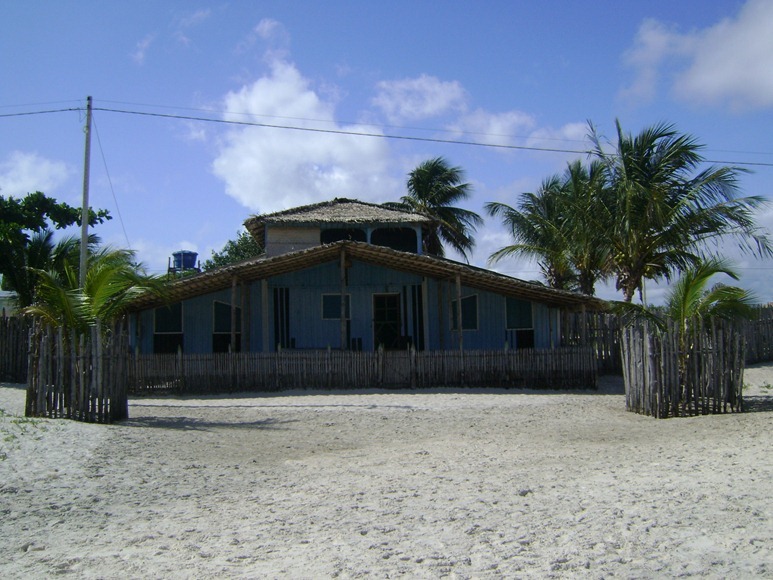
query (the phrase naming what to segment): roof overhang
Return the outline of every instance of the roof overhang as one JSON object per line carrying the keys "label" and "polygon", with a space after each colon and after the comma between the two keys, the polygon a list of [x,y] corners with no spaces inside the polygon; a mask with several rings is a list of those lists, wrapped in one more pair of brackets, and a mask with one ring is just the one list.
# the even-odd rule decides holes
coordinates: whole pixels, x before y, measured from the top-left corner
{"label": "roof overhang", "polygon": [[255,258],[171,282],[166,290],[166,299],[162,300],[150,294],[142,295],[133,302],[131,310],[135,311],[158,306],[168,302],[172,303],[229,288],[234,284],[261,280],[335,261],[340,261],[343,252],[347,260],[356,260],[438,280],[456,281],[457,277],[463,286],[492,292],[510,297],[525,299],[572,310],[586,308],[596,310],[607,308],[606,301],[587,295],[554,289],[484,269],[446,259],[404,252],[360,242],[341,241],[269,258]]}

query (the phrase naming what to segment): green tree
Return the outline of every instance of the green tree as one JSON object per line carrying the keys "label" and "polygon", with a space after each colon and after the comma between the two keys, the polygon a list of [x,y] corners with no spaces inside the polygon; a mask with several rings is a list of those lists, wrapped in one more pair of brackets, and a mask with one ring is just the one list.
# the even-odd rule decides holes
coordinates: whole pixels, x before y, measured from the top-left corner
{"label": "green tree", "polygon": [[691,340],[704,322],[712,318],[728,320],[751,319],[755,314],[755,298],[753,294],[740,287],[717,284],[709,289],[709,280],[719,274],[725,274],[737,281],[739,277],[726,260],[715,258],[711,258],[685,271],[671,288],[667,296],[665,306],[661,308],[651,308],[643,304],[634,304],[630,302],[620,302],[615,305],[614,309],[626,325],[645,320],[662,332],[669,328],[668,321],[673,324],[678,346],[677,362],[681,385],[686,386],[688,365],[693,351]]}
{"label": "green tree", "polygon": [[123,315],[136,297],[147,292],[164,297],[165,277],[146,275],[141,266],[136,263],[134,251],[103,247],[89,254],[85,287],[79,287],[79,271],[70,260],[65,260],[60,270],[35,270],[38,281],[35,303],[24,309],[24,313],[30,314],[55,327],[64,327],[84,332],[98,321],[112,321]]}
{"label": "green tree", "polygon": [[259,256],[265,251],[246,230],[239,230],[235,240],[229,240],[219,252],[212,251],[212,257],[204,262],[202,269],[205,271],[224,266]]}
{"label": "green tree", "polygon": [[576,290],[592,296],[595,292],[595,284],[608,274],[608,255],[603,239],[608,220],[605,202],[608,195],[603,178],[603,167],[600,162],[595,161],[586,166],[578,160],[569,164],[563,175],[556,174],[545,180],[537,191],[521,194],[517,209],[498,201],[486,204],[486,209],[491,216],[500,217],[510,233],[515,243],[493,253],[488,260],[495,262],[510,255],[520,255],[536,259],[544,278],[550,287],[567,290]]}
{"label": "green tree", "polygon": [[680,328],[687,330],[690,319],[715,317],[725,319],[751,318],[754,313],[755,298],[750,292],[739,287],[717,284],[710,288],[708,286],[709,280],[719,274],[726,274],[734,280],[739,280],[739,276],[725,259],[712,258],[684,272],[669,292],[664,312],[666,317],[679,323]]}
{"label": "green tree", "polygon": [[407,182],[408,194],[400,198],[400,202],[387,205],[423,214],[432,219],[432,223],[429,228],[423,235],[423,251],[428,254],[442,257],[446,254],[442,243],[446,243],[458,252],[467,260],[474,245],[473,234],[483,221],[477,213],[454,206],[460,202],[465,200],[471,195],[471,185],[464,182],[464,171],[458,167],[451,167],[444,158],[438,157],[423,162],[410,172]]}
{"label": "green tree", "polygon": [[549,287],[564,290],[571,290],[577,287],[577,277],[569,260],[569,243],[563,204],[561,177],[557,174],[544,180],[537,192],[526,192],[521,194],[518,207],[514,208],[501,202],[493,202],[486,204],[485,208],[492,217],[500,217],[513,238],[514,243],[502,248],[491,255],[488,261],[496,262],[506,257],[518,255],[536,259],[541,272]]}
{"label": "green tree", "polygon": [[760,196],[739,197],[738,177],[741,170],[731,167],[701,167],[706,162],[700,152],[703,147],[692,136],[680,133],[671,125],[662,123],[646,128],[635,136],[624,132],[619,120],[616,124],[618,141],[611,152],[606,150],[595,128],[591,126],[590,137],[594,145],[594,154],[603,164],[607,186],[611,192],[606,205],[611,222],[607,232],[607,247],[610,257],[610,267],[626,302],[630,302],[637,291],[641,294],[645,279],[671,279],[676,272],[695,267],[705,258],[707,242],[727,237],[735,237],[742,249],[764,256],[773,255],[769,239],[755,226],[754,211],[766,201]]}
{"label": "green tree", "polygon": [[[80,239],[72,236],[68,236],[54,243],[54,231],[47,229],[32,233],[26,244],[18,247],[6,255],[7,262],[12,265],[3,276],[2,285],[3,290],[13,290],[16,294],[16,303],[19,308],[24,308],[31,305],[35,300],[38,277],[37,270],[51,270],[59,273],[63,272],[66,263],[78,264],[79,259]],[[99,243],[99,238],[92,233],[89,237],[89,247],[96,247]]]}
{"label": "green tree", "polygon": [[[40,192],[33,192],[21,199],[0,196],[0,275],[2,275],[2,289],[16,292],[20,307],[30,306],[34,299],[35,275],[27,268],[48,269],[53,266],[52,260],[61,262],[62,256],[73,249],[77,242],[70,238],[54,245],[51,225],[56,229],[63,229],[74,224],[80,224],[81,210],[64,203],[60,203]],[[108,210],[89,210],[90,225],[95,225],[111,219]]]}

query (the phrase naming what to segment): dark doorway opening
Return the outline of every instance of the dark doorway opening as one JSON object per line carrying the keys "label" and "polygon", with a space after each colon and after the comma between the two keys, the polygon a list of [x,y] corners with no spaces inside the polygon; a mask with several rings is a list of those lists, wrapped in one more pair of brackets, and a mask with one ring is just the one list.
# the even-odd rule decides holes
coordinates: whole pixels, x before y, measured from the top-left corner
{"label": "dark doorway opening", "polygon": [[400,294],[373,294],[373,314],[374,346],[377,348],[382,345],[384,349],[392,350],[402,348],[401,331],[400,300]]}

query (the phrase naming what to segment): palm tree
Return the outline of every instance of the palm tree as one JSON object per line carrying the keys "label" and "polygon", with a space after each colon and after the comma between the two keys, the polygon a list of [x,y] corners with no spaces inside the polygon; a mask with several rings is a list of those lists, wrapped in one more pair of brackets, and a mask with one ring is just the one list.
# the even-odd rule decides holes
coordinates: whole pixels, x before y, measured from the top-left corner
{"label": "palm tree", "polygon": [[66,260],[61,271],[49,270],[35,270],[38,281],[36,302],[23,311],[55,327],[61,326],[83,332],[98,321],[113,321],[125,313],[132,300],[141,294],[148,292],[163,296],[164,277],[144,275],[140,266],[134,263],[134,252],[127,250],[116,250],[109,248],[102,248],[89,255],[85,286],[80,289],[78,269]]}
{"label": "palm tree", "polygon": [[[3,289],[12,291],[16,293],[16,304],[20,309],[31,305],[35,299],[37,280],[36,270],[52,270],[61,271],[64,263],[68,259],[78,255],[80,241],[74,237],[67,237],[54,244],[54,232],[46,229],[33,233],[29,240],[22,244],[12,246],[8,245],[3,248],[5,261],[11,266],[3,277]],[[90,242],[97,243],[98,238],[91,236]]]}
{"label": "palm tree", "polygon": [[535,258],[548,285],[552,288],[568,290],[576,288],[577,278],[570,261],[568,231],[566,225],[562,185],[560,175],[554,175],[544,180],[536,192],[523,193],[517,209],[500,202],[490,202],[484,207],[492,217],[500,217],[508,229],[515,243],[500,249],[490,256],[489,261],[496,262],[508,256],[519,255]]}
{"label": "palm tree", "polygon": [[709,279],[718,274],[725,274],[738,281],[739,277],[727,261],[719,258],[712,258],[683,273],[669,293],[665,308],[665,316],[677,322],[681,328],[686,330],[691,319],[716,317],[724,319],[749,318],[754,314],[754,296],[748,291],[738,287],[718,284],[707,290]]}
{"label": "palm tree", "polygon": [[504,203],[494,202],[485,205],[490,215],[501,217],[516,243],[503,248],[491,255],[490,261],[495,262],[509,255],[521,255],[536,258],[549,287],[570,290],[576,290],[593,296],[596,282],[606,277],[608,264],[607,245],[602,241],[608,225],[608,214],[605,203],[608,193],[604,185],[602,163],[595,161],[586,166],[578,160],[569,164],[563,175],[555,175],[545,180],[536,193],[522,193],[518,210]]}
{"label": "palm tree", "polygon": [[658,124],[644,129],[636,136],[624,133],[618,120],[616,148],[611,153],[605,150],[594,127],[590,126],[590,137],[594,145],[594,156],[603,163],[607,183],[612,193],[607,204],[608,213],[612,220],[608,231],[607,248],[610,254],[610,266],[616,278],[617,288],[623,292],[625,301],[630,302],[637,290],[641,294],[645,279],[671,279],[675,272],[697,266],[705,256],[705,242],[730,236],[737,239],[742,249],[764,256],[773,255],[773,249],[767,237],[755,225],[753,211],[765,203],[764,197],[739,197],[738,178],[740,170],[733,167],[699,167],[705,162],[700,153],[701,146],[692,136],[678,133],[672,125]]}
{"label": "palm tree", "polygon": [[646,321],[660,332],[673,331],[677,346],[677,368],[682,392],[681,399],[684,405],[689,405],[691,394],[695,385],[690,383],[689,364],[695,352],[694,341],[698,334],[703,331],[703,322],[712,319],[737,320],[754,318],[755,310],[755,297],[748,291],[739,287],[718,284],[708,289],[709,280],[717,274],[725,274],[736,280],[740,279],[724,259],[712,258],[684,272],[670,290],[664,308],[652,309],[643,304],[634,304],[630,302],[619,302],[614,305],[614,309],[626,326],[639,321]]}
{"label": "palm tree", "polygon": [[[38,281],[36,272],[40,270],[52,270],[61,275],[67,263],[78,263],[80,248],[80,236],[68,236],[54,243],[53,239],[54,234],[51,230],[45,229],[34,233],[26,244],[8,249],[7,259],[11,260],[15,265],[13,271],[7,273],[3,279],[3,287],[16,292],[17,296],[17,305],[21,308],[31,305],[35,300]],[[99,246],[100,238],[95,234],[89,234],[88,239],[88,247],[90,252]]]}
{"label": "palm tree", "polygon": [[432,219],[432,223],[423,236],[423,251],[428,254],[441,257],[445,255],[443,243],[447,243],[467,260],[474,245],[473,235],[478,225],[482,224],[482,218],[474,212],[456,207],[454,204],[467,199],[471,192],[471,185],[464,182],[464,171],[458,167],[451,167],[442,156],[423,162],[410,172],[407,183],[408,194],[400,199],[399,203],[389,205],[424,214]]}

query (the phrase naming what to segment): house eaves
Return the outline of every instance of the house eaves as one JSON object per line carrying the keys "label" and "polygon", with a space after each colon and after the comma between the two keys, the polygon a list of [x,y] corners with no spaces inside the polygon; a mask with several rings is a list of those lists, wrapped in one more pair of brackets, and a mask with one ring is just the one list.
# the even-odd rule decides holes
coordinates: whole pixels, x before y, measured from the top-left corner
{"label": "house eaves", "polygon": [[234,282],[241,283],[265,279],[335,261],[340,261],[343,251],[347,260],[352,259],[438,280],[456,282],[457,276],[463,286],[497,293],[506,296],[539,302],[550,306],[577,309],[584,307],[594,310],[606,309],[607,303],[601,299],[577,293],[553,289],[531,282],[524,281],[491,271],[446,259],[398,251],[386,247],[376,246],[360,242],[341,241],[330,244],[314,247],[269,258],[259,257],[174,281],[167,288],[166,300],[162,301],[158,297],[148,294],[139,297],[133,302],[131,310],[135,311],[158,306],[166,302],[171,303],[230,288]]}

